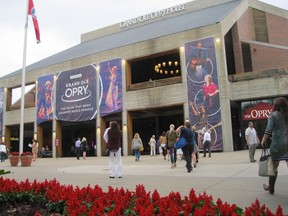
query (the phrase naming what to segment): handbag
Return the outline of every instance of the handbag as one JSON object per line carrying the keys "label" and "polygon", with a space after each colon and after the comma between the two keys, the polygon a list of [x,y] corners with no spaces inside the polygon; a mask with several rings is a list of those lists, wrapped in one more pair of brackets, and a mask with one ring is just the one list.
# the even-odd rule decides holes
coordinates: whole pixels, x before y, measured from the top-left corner
{"label": "handbag", "polygon": [[183,148],[183,147],[187,145],[187,142],[185,138],[183,137],[182,137],[179,139],[178,140],[174,145],[174,148],[177,149]]}
{"label": "handbag", "polygon": [[262,150],[260,159],[259,160],[259,168],[258,175],[262,177],[273,176],[275,176],[275,171],[273,166],[273,162],[271,157],[267,149],[264,147]]}
{"label": "handbag", "polygon": [[144,151],[144,147],[141,145],[139,149],[141,152]]}

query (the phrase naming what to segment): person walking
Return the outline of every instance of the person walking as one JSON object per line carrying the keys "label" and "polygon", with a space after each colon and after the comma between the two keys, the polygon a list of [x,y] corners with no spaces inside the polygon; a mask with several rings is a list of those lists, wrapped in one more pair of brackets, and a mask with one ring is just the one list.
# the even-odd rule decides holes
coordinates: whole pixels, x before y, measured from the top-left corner
{"label": "person walking", "polygon": [[193,161],[192,162],[194,167],[196,167],[196,165],[199,161],[199,154],[198,139],[198,132],[196,127],[194,126],[192,126],[192,130],[194,134],[195,139],[195,143],[193,151],[192,156]]}
{"label": "person walking", "polygon": [[32,149],[33,161],[35,162],[37,160],[38,156],[38,149],[39,145],[36,139],[32,139],[32,147],[31,145]]}
{"label": "person walking", "polygon": [[117,171],[118,178],[122,178],[122,163],[121,150],[122,132],[121,132],[119,124],[115,121],[112,121],[111,123],[111,127],[108,131],[108,145],[107,145],[109,152],[109,171],[110,173],[109,178],[115,178],[114,161],[114,157],[116,157],[118,165],[118,173]]}
{"label": "person walking", "polygon": [[175,126],[172,124],[171,123],[169,131],[166,132],[167,145],[168,145],[170,155],[171,167],[172,169],[176,167],[177,165],[176,166],[177,156],[177,152],[175,151],[178,151],[174,148],[174,144],[176,143],[177,138],[177,134],[175,130]]}
{"label": "person walking", "polygon": [[256,148],[259,143],[260,143],[259,139],[257,135],[257,133],[253,126],[253,122],[250,121],[248,124],[248,128],[245,131],[245,137],[249,150],[249,156],[250,162],[256,162],[255,158],[254,160],[255,152]]}
{"label": "person walking", "polygon": [[203,157],[206,157],[206,152],[208,148],[209,157],[211,157],[211,133],[210,129],[206,129],[204,134],[203,143],[204,143],[203,146],[204,144],[203,150],[204,152]]}
{"label": "person walking", "polygon": [[194,134],[191,129],[191,125],[190,121],[185,121],[184,126],[182,126],[178,127],[176,131],[178,133],[180,130],[180,136],[185,138],[185,139],[187,143],[182,149],[184,157],[186,161],[186,166],[188,174],[189,173],[191,172],[193,168],[191,162],[191,158],[194,146],[195,140]]}
{"label": "person walking", "polygon": [[134,137],[132,141],[132,149],[134,150],[135,156],[135,161],[138,161],[139,163],[140,159],[140,148],[143,147],[143,144],[141,139],[139,133],[135,133]]}
{"label": "person walking", "polygon": [[1,141],[0,147],[1,161],[1,162],[5,162],[7,151],[5,144],[2,142]]}
{"label": "person walking", "polygon": [[150,155],[152,156],[156,156],[156,144],[155,135],[151,135],[153,136],[151,137],[149,142],[150,148]]}
{"label": "person walking", "polygon": [[77,160],[81,159],[80,158],[81,144],[81,143],[80,139],[81,141],[80,137],[78,137],[75,143],[76,153]]}
{"label": "person walking", "polygon": [[83,159],[86,160],[87,144],[87,140],[86,137],[83,137],[81,142],[81,146],[82,150]]}
{"label": "person walking", "polygon": [[282,160],[285,160],[288,167],[288,103],[286,99],[282,97],[279,98],[275,99],[274,104],[274,108],[268,119],[268,123],[263,137],[261,143],[262,146],[264,147],[270,139],[272,137],[270,148],[270,153],[273,163],[274,170],[275,172],[275,176],[269,176],[269,185],[264,184],[263,187],[265,191],[269,191],[270,194],[274,194],[275,186],[276,178],[277,180],[279,162]]}
{"label": "person walking", "polygon": [[162,155],[163,153],[164,160],[166,160],[167,149],[167,145],[166,132],[162,132],[162,134],[159,139],[160,139],[160,144],[162,151]]}

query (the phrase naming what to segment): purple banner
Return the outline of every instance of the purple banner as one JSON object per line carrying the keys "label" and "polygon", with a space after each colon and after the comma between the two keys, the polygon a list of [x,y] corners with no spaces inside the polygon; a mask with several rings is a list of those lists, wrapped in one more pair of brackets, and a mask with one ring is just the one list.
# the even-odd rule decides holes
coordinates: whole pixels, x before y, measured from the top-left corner
{"label": "purple banner", "polygon": [[53,120],[53,99],[54,79],[54,75],[47,75],[49,76],[45,76],[38,78],[38,82],[37,99],[37,125],[42,124],[40,123],[52,120]]}
{"label": "purple banner", "polygon": [[198,142],[200,149],[203,148],[202,138],[205,128],[211,129],[211,140],[212,150],[223,151],[222,134],[222,126],[220,109],[220,105],[218,85],[217,64],[216,59],[214,37],[194,41],[185,44],[185,54],[187,74],[188,101],[189,109],[189,116],[192,123],[198,130]]}
{"label": "purple banner", "polygon": [[3,134],[3,130],[2,132],[3,128],[3,120],[4,104],[4,87],[1,87],[0,90],[0,136],[4,135]]}
{"label": "purple banner", "polygon": [[56,85],[56,119],[63,121],[75,122],[91,120],[95,118],[97,113],[97,105],[96,82],[96,67],[93,65],[89,65],[84,67],[62,72],[58,75]]}
{"label": "purple banner", "polygon": [[122,112],[123,107],[122,104],[122,60],[120,59],[114,59],[116,60],[112,60],[100,63],[100,81],[102,89],[100,97],[100,112],[101,116],[105,116],[113,113]]}

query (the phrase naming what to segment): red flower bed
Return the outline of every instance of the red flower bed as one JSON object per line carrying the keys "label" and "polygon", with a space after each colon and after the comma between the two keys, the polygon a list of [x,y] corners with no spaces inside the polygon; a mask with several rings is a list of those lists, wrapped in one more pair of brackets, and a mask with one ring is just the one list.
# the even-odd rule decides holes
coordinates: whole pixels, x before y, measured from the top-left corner
{"label": "red flower bed", "polygon": [[[109,187],[106,193],[97,185],[93,187],[88,186],[83,188],[75,187],[68,185],[61,185],[56,180],[40,182],[29,182],[28,180],[19,183],[14,180],[6,179],[2,177],[0,180],[0,205],[13,202],[16,203],[36,201],[46,207],[46,212],[59,213],[63,215],[69,215],[73,216],[82,215],[90,216],[103,215],[137,215],[141,216],[160,215],[178,216],[180,215],[207,216],[236,216],[240,215],[249,216],[256,216],[269,215],[283,216],[282,208],[279,206],[275,214],[270,211],[265,205],[261,205],[257,199],[251,206],[246,207],[245,211],[233,204],[224,203],[219,199],[214,203],[213,198],[205,193],[197,195],[193,189],[190,191],[189,195],[182,198],[178,192],[172,192],[167,196],[161,197],[156,190],[152,193],[146,191],[143,185],[138,185],[134,191],[125,190],[124,188],[116,189]],[[41,215],[37,210],[33,215]]]}

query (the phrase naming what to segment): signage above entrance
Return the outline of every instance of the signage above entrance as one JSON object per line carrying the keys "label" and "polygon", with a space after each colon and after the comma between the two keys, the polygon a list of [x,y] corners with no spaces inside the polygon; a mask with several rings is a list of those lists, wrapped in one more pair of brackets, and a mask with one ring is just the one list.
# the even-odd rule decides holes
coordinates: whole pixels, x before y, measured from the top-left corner
{"label": "signage above entrance", "polygon": [[182,4],[168,8],[154,12],[144,15],[134,18],[121,22],[120,23],[120,27],[123,28],[128,28],[134,25],[158,18],[163,18],[167,16],[184,10],[187,8],[185,3],[183,4]]}
{"label": "signage above entrance", "polygon": [[272,112],[273,108],[273,104],[264,102],[259,102],[261,103],[258,103],[253,106],[249,107],[245,110],[244,111],[242,106],[242,120],[246,121],[251,120],[257,120],[264,119],[268,119],[270,113]]}

